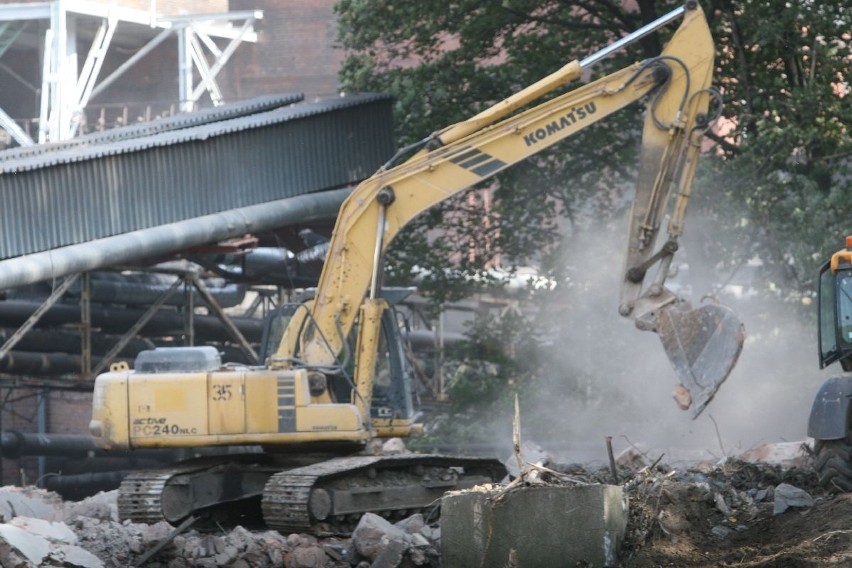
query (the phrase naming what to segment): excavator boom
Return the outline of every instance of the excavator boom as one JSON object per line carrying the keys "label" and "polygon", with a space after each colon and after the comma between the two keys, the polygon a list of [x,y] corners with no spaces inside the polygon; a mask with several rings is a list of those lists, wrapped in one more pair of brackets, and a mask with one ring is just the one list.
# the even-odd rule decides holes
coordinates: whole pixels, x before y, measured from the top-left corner
{"label": "excavator boom", "polygon": [[[714,56],[713,40],[700,6],[693,1],[630,36],[634,39],[682,14],[684,20],[660,56],[623,69],[521,112],[516,110],[578,76],[601,57],[571,62],[555,73],[468,120],[442,130],[425,141],[422,149],[400,165],[381,171],[359,186],[341,208],[311,312],[313,324],[304,328],[292,324],[278,356],[293,357],[294,334],[300,335],[302,350],[299,359],[308,365],[329,366],[335,362],[357,317],[377,295],[381,257],[399,231],[416,216],[436,204],[573,135],[637,100],[649,98],[643,135],[641,163],[630,221],[619,312],[642,329],[656,330],[688,396],[678,396],[678,402],[698,415],[731,371],[741,348],[744,335],[737,316],[725,308],[704,306],[695,311],[663,286],[682,229],[702,136],[707,126]],[[668,239],[658,250],[655,246],[662,219],[669,214]],[[364,380],[359,400],[369,401],[370,378]],[[653,266],[657,269],[653,283],[645,276]],[[358,372],[370,374],[370,363]],[[663,315],[674,308],[676,315]]]}

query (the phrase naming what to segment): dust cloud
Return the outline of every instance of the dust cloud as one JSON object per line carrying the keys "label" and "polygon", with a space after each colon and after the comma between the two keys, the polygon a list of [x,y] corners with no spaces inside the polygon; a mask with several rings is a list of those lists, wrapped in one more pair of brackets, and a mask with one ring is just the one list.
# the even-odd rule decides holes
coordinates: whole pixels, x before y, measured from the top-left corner
{"label": "dust cloud", "polygon": [[[803,310],[778,298],[748,296],[749,287],[761,288],[760,275],[742,271],[726,290],[716,296],[742,318],[746,329],[746,344],[735,368],[702,415],[695,419],[677,407],[670,395],[678,380],[655,333],[637,330],[631,321],[617,314],[625,231],[615,223],[606,236],[589,233],[572,235],[561,261],[568,269],[556,295],[550,299],[541,319],[542,327],[551,331],[552,344],[547,350],[548,379],[526,401],[523,420],[526,437],[536,439],[543,446],[559,447],[577,460],[605,459],[605,438],[610,435],[616,452],[633,445],[652,454],[669,453],[670,464],[681,453],[687,461],[700,453],[705,458],[720,458],[766,443],[807,439],[807,420],[813,396],[824,378],[837,369],[818,370],[815,322],[802,315]],[[691,241],[686,234],[674,262],[680,269],[669,286],[696,307],[704,295],[716,291],[729,275],[715,273],[706,256],[714,254]],[[740,298],[732,292],[746,292]]]}

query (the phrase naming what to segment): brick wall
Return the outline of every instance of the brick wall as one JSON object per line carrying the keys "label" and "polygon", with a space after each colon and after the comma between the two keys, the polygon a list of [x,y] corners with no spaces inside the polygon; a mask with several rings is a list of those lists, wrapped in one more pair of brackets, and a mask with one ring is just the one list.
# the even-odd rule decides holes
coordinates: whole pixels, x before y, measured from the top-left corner
{"label": "brick wall", "polygon": [[48,394],[47,409],[47,428],[48,432],[60,434],[88,434],[88,428],[91,417],[91,410],[92,396],[89,392],[53,391]]}
{"label": "brick wall", "polygon": [[[45,432],[55,434],[87,435],[89,422],[91,415],[91,393],[62,391],[45,391]],[[0,424],[3,432],[38,433],[38,389],[17,388],[15,389],[0,389]],[[2,457],[0,485],[20,484],[23,479],[32,484],[39,478],[38,458],[33,456],[18,457]]]}
{"label": "brick wall", "polygon": [[[28,432],[37,432],[38,398],[38,391],[30,389],[0,389],[0,426],[5,434],[11,431]],[[25,480],[31,483],[36,480],[38,473],[38,465],[37,458],[32,457],[16,458],[7,458],[3,457],[0,469],[0,485],[19,485],[22,480],[22,469]]]}
{"label": "brick wall", "polygon": [[288,92],[303,92],[309,100],[319,97],[337,96],[339,90],[337,75],[343,56],[342,50],[336,48],[337,30],[333,10],[334,0],[231,0],[231,10],[262,9],[265,17],[256,24],[260,32],[259,44],[241,46],[235,55],[234,62],[230,67],[234,94],[241,99],[262,94]]}

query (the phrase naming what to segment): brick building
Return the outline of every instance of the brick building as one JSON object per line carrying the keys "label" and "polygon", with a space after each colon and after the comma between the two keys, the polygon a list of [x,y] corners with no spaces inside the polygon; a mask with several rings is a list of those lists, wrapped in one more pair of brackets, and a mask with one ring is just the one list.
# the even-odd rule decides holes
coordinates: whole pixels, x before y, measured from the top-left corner
{"label": "brick building", "polygon": [[334,0],[231,0],[231,10],[242,10],[256,8],[264,10],[264,19],[258,23],[261,37],[259,43],[249,46],[235,55],[235,64],[230,67],[236,97],[243,98],[274,92],[304,92],[307,99],[335,96],[339,92],[337,75],[343,56],[343,50],[336,48],[337,30],[333,10]]}

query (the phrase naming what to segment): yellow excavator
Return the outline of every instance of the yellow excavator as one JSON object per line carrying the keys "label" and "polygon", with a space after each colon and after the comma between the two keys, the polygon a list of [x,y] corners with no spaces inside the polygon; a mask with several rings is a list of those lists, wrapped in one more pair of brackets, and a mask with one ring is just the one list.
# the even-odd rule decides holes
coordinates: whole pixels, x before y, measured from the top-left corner
{"label": "yellow excavator", "polygon": [[[697,417],[729,374],[742,347],[744,332],[739,319],[728,309],[713,303],[694,309],[664,286],[683,226],[703,134],[709,126],[715,46],[698,2],[690,2],[582,61],[575,61],[470,119],[438,131],[412,147],[403,149],[373,176],[359,185],[341,207],[314,298],[277,314],[270,321],[264,366],[224,365],[212,347],[159,348],[139,354],[132,370],[115,369],[96,378],[91,432],[100,446],[109,449],[236,447],[248,451],[188,461],[169,468],[131,473],[121,484],[118,500],[121,519],[181,525],[206,514],[237,511],[239,504],[257,502],[265,525],[283,532],[347,533],[366,511],[394,517],[427,508],[445,492],[499,479],[506,473],[498,460],[437,455],[369,455],[363,450],[373,439],[411,436],[422,428],[414,421],[409,380],[389,291],[381,289],[382,255],[400,230],[421,212],[570,136],[633,102],[647,101],[639,175],[630,219],[619,312],[645,330],[657,331],[680,379],[676,400]],[[573,80],[612,52],[681,17],[682,23],[659,56],[637,63],[538,104],[531,104]],[[666,241],[657,245],[661,223],[668,216]]]}

